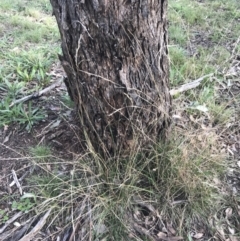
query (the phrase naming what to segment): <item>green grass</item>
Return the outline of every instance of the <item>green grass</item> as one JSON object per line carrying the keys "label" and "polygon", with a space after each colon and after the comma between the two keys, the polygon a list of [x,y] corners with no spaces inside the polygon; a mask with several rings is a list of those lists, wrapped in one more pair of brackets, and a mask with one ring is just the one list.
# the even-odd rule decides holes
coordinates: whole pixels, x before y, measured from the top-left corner
{"label": "green grass", "polygon": [[[51,15],[51,9],[49,1],[42,0],[38,1],[16,1],[13,2],[4,0],[0,2],[0,87],[5,96],[1,99],[0,108],[1,115],[0,120],[0,126],[8,125],[11,123],[17,123],[25,125],[29,131],[33,124],[45,118],[45,114],[36,114],[43,112],[37,108],[32,108],[31,104],[27,107],[17,104],[11,108],[11,103],[16,99],[33,92],[49,84],[50,79],[47,73],[50,69],[53,63],[57,61],[57,55],[60,51],[59,41],[59,35],[55,19]],[[30,89],[26,86],[36,86]]]}
{"label": "green grass", "polygon": [[38,107],[32,107],[32,103],[30,101],[28,105],[18,104],[12,106],[12,103],[10,98],[3,98],[5,99],[0,102],[0,128],[7,126],[11,124],[17,124],[24,125],[26,130],[30,132],[34,124],[38,123],[39,121],[44,120],[47,116],[45,112]]}
{"label": "green grass", "polygon": [[[171,63],[170,75],[171,83],[173,87],[189,82],[207,74],[212,73],[216,73],[219,82],[223,81],[224,77],[221,73],[226,69],[230,67],[230,59],[233,55],[233,47],[229,47],[229,43],[237,43],[240,34],[240,30],[238,22],[240,5],[238,1],[230,0],[226,5],[226,1],[208,1],[203,3],[196,1],[183,0],[181,1],[169,1],[169,36],[170,40],[169,45],[170,65]],[[207,107],[215,123],[226,123],[233,113],[232,109],[226,108],[227,104],[223,101],[216,101],[217,96],[216,91],[216,84],[209,79],[207,84],[196,90],[187,91],[186,96],[187,100],[194,103],[198,103]],[[236,45],[235,56],[239,53],[239,49]]]}
{"label": "green grass", "polygon": [[[36,79],[44,82],[46,77],[47,79],[46,72],[54,61],[56,61],[59,50],[59,45],[57,42],[59,39],[59,34],[56,25],[55,19],[49,15],[50,6],[48,1],[40,0],[42,1],[28,1],[27,3],[23,1],[15,1],[14,4],[8,1],[3,0],[0,4],[0,35],[1,33],[0,45],[1,49],[0,56],[2,67],[0,82],[11,73],[17,74],[11,78],[29,81]],[[24,78],[22,73],[24,73]]]}
{"label": "green grass", "polygon": [[[29,161],[36,169],[26,183],[37,199],[16,200],[15,208],[25,211],[34,208],[36,213],[43,213],[47,210],[52,209],[51,223],[60,227],[67,227],[80,221],[80,229],[83,230],[95,240],[149,240],[146,234],[133,232],[130,220],[136,223],[137,218],[146,223],[155,218],[158,222],[171,223],[178,235],[183,236],[185,240],[192,240],[191,231],[198,232],[196,223],[210,234],[205,236],[207,241],[219,232],[218,225],[235,228],[235,235],[239,237],[238,225],[240,221],[237,214],[240,201],[239,196],[233,196],[224,179],[230,161],[226,162],[227,156],[222,148],[219,135],[228,126],[236,111],[230,104],[234,100],[222,98],[218,88],[225,82],[224,70],[230,66],[233,47],[240,35],[240,4],[238,0],[222,1],[224,0],[200,1],[183,0],[179,1],[169,0],[169,47],[171,87],[177,87],[207,74],[214,73],[214,78],[207,78],[196,88],[174,97],[174,110],[188,120],[183,128],[174,127],[167,143],[157,143],[148,155],[132,150],[130,157],[105,160],[85,152],[84,156],[74,155],[73,159],[61,158],[49,147],[40,145],[29,148]],[[15,1],[1,0],[0,7],[0,88],[5,94],[0,104],[0,127],[16,123],[25,124],[30,129],[33,124],[46,117],[42,112],[31,105],[16,105],[10,108],[11,102],[23,94],[31,82],[39,88],[50,83],[46,73],[57,59],[60,44],[58,31],[55,21],[51,16],[51,8],[48,0],[32,1]],[[73,107],[68,96],[62,96],[61,102],[68,107]],[[0,220],[5,221],[10,217],[4,210],[0,210]],[[135,199],[140,199],[142,203],[151,204],[154,209],[151,213],[146,206],[138,203]],[[226,220],[226,209],[230,207],[233,211],[230,220]],[[239,55],[240,49],[237,45],[234,54]],[[231,234],[223,228],[227,238]],[[204,106],[208,111],[202,111],[199,107]],[[151,230],[152,226],[146,226]]]}
{"label": "green grass", "polygon": [[50,147],[45,146],[41,145],[35,147],[31,147],[30,149],[30,152],[32,156],[34,156],[35,159],[43,160],[47,160],[51,154],[51,150]]}

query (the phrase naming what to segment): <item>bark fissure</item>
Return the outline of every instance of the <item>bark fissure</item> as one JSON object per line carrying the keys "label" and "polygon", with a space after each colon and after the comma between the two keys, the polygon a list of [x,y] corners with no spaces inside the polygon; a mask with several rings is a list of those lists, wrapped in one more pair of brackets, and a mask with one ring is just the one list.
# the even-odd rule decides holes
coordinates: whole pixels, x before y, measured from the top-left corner
{"label": "bark fissure", "polygon": [[81,123],[85,130],[85,134],[94,148],[110,155],[121,149],[128,150],[134,145],[146,146],[157,141],[160,135],[164,136],[170,122],[169,114],[171,105],[171,101],[168,86],[168,68],[166,18],[167,0],[143,0],[139,1],[131,0],[90,0],[86,1],[82,0],[69,1],[65,0],[51,0],[53,11],[59,26],[62,42],[63,55],[59,57],[67,75],[65,82],[71,97],[77,105]]}

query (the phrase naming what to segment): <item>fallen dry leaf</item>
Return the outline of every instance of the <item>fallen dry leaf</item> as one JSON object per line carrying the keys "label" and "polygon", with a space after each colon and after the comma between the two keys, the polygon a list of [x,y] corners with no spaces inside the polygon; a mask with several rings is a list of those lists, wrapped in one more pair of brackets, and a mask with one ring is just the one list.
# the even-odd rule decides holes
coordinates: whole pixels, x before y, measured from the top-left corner
{"label": "fallen dry leaf", "polygon": [[240,241],[240,238],[232,235],[229,236],[230,240],[231,241]]}
{"label": "fallen dry leaf", "polygon": [[166,233],[162,232],[160,232],[156,235],[160,238],[166,238],[167,237]]}
{"label": "fallen dry leaf", "polygon": [[226,217],[227,219],[231,217],[232,215],[232,210],[233,212],[232,207],[231,209],[230,207],[225,210]]}
{"label": "fallen dry leaf", "polygon": [[167,233],[161,232],[160,232],[156,235],[161,239],[167,241],[177,241],[182,240],[184,239],[180,236],[174,236],[176,237],[172,236],[169,237],[165,234]]}
{"label": "fallen dry leaf", "polygon": [[239,217],[240,215],[240,206],[238,204],[238,212],[237,210]]}
{"label": "fallen dry leaf", "polygon": [[237,162],[238,167],[240,167],[240,161]]}
{"label": "fallen dry leaf", "polygon": [[200,239],[205,235],[202,233],[196,233],[193,237],[196,239]]}
{"label": "fallen dry leaf", "polygon": [[228,228],[229,232],[233,235],[235,234],[235,229],[230,227],[229,225]]}
{"label": "fallen dry leaf", "polygon": [[172,226],[172,224],[168,223],[167,224],[167,229],[172,235],[176,235],[176,231]]}

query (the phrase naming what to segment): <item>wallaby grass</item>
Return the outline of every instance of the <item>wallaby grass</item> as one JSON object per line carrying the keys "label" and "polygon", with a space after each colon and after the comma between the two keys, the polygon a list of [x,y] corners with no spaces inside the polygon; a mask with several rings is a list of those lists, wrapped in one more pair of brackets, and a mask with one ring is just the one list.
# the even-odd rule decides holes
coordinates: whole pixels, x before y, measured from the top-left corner
{"label": "wallaby grass", "polygon": [[[217,136],[214,132],[210,133],[206,131],[188,132],[188,136],[176,129],[172,139],[167,143],[157,145],[149,154],[133,153],[130,158],[114,160],[102,160],[91,155],[76,158],[73,165],[69,166],[65,172],[59,170],[59,162],[65,167],[65,161],[53,157],[49,159],[49,150],[39,146],[31,150],[36,165],[44,171],[35,173],[28,182],[38,197],[37,209],[44,211],[54,206],[53,219],[59,219],[63,214],[66,219],[61,221],[68,226],[71,222],[76,225],[78,218],[75,214],[76,209],[82,208],[82,222],[87,226],[85,219],[90,218],[92,223],[92,234],[95,239],[107,236],[107,240],[124,240],[129,239],[129,235],[134,237],[134,233],[131,229],[129,212],[139,212],[134,201],[138,197],[143,201],[158,207],[164,220],[171,220],[179,234],[186,237],[185,229],[190,228],[187,223],[193,216],[201,220],[207,219],[209,214],[216,210],[216,205],[219,201],[219,185],[213,181],[225,173],[226,168],[225,157],[215,149]],[[134,240],[143,240],[136,236]],[[48,156],[46,160],[44,156]],[[101,226],[101,230],[97,229]]]}
{"label": "wallaby grass", "polygon": [[[230,58],[240,51],[239,47],[234,45],[240,35],[240,26],[237,22],[240,17],[239,4],[238,0],[217,0],[201,2],[188,0],[175,1],[169,0],[169,51],[171,68],[170,73],[171,86],[175,87],[210,73],[215,73],[217,80],[207,79],[197,88],[174,97],[174,107],[181,116],[191,118],[181,127],[174,125],[168,141],[164,143],[157,143],[149,153],[144,154],[133,149],[129,157],[104,160],[90,152],[75,156],[73,160],[59,158],[53,149],[43,145],[30,147],[28,158],[34,168],[26,183],[27,192],[34,194],[37,200],[23,208],[37,215],[53,209],[47,226],[60,227],[65,231],[71,226],[82,231],[82,236],[91,237],[91,240],[151,240],[147,234],[134,231],[131,224],[140,216],[145,223],[157,217],[162,223],[170,223],[177,235],[182,236],[184,240],[194,240],[193,231],[204,235],[205,240],[213,240],[229,234],[228,227],[235,230],[234,236],[239,237],[239,195],[233,195],[226,182],[226,172],[233,164],[222,149],[218,130],[225,129],[230,120],[235,114],[236,110],[230,106],[232,99],[224,100],[219,96],[218,85],[225,82],[224,70],[230,66]],[[60,46],[58,30],[55,21],[51,16],[51,8],[48,0],[28,1],[16,1],[1,0],[0,5],[0,78],[1,88],[11,90],[1,101],[0,110],[0,126],[21,121],[9,105],[30,82],[36,82],[38,87],[47,84],[49,80],[46,74],[52,63],[56,61]],[[226,212],[231,208],[230,223],[226,224]],[[207,107],[207,112],[203,112],[191,107],[202,106]],[[153,207],[153,211],[139,204],[136,200]],[[71,107],[70,99],[63,96],[63,102]],[[3,223],[7,216],[0,213],[0,219]],[[8,107],[8,116],[4,113]]]}

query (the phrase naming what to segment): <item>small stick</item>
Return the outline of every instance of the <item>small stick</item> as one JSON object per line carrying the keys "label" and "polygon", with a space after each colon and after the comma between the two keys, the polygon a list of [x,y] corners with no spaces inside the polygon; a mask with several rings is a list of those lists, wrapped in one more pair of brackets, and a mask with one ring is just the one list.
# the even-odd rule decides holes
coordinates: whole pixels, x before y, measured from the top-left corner
{"label": "small stick", "polygon": [[201,77],[200,78],[193,81],[189,83],[185,84],[181,86],[177,89],[174,89],[170,90],[170,95],[173,96],[179,93],[186,91],[190,89],[197,88],[195,87],[199,86],[202,81],[203,80],[208,77],[210,77],[214,75],[214,73],[212,73]]}
{"label": "small stick", "polygon": [[20,241],[28,241],[33,240],[36,234],[40,232],[40,231],[43,227],[45,224],[47,219],[51,212],[51,207],[45,214],[38,222],[36,225],[29,233],[19,240]]}
{"label": "small stick", "polygon": [[[27,96],[25,96],[22,98],[12,102],[9,107],[11,107],[15,105],[16,104],[27,101],[33,98],[37,98],[48,92],[53,89],[60,85],[61,85],[63,79],[60,80],[54,83],[50,86],[40,91]],[[199,78],[200,79],[195,80],[192,82],[185,84],[181,86],[178,89],[174,89],[170,90],[170,95],[173,96],[177,94],[185,91],[191,89],[195,88],[200,85],[201,81],[208,77],[214,76],[213,75],[213,73],[206,75]]]}
{"label": "small stick", "polygon": [[13,177],[15,183],[19,190],[20,194],[21,196],[22,194],[22,190],[21,185],[18,180],[16,173],[13,169],[12,171]]}
{"label": "small stick", "polygon": [[61,79],[57,81],[51,85],[44,89],[38,92],[36,92],[30,95],[26,96],[25,96],[22,98],[12,102],[9,107],[11,107],[15,105],[16,104],[24,102],[34,98],[37,98],[48,92],[53,89],[61,85],[61,84],[63,80],[63,78],[61,78]]}
{"label": "small stick", "polygon": [[22,215],[23,212],[21,211],[17,213],[13,216],[13,217],[6,221],[5,225],[0,229],[0,234],[3,233],[4,230],[13,222]]}

